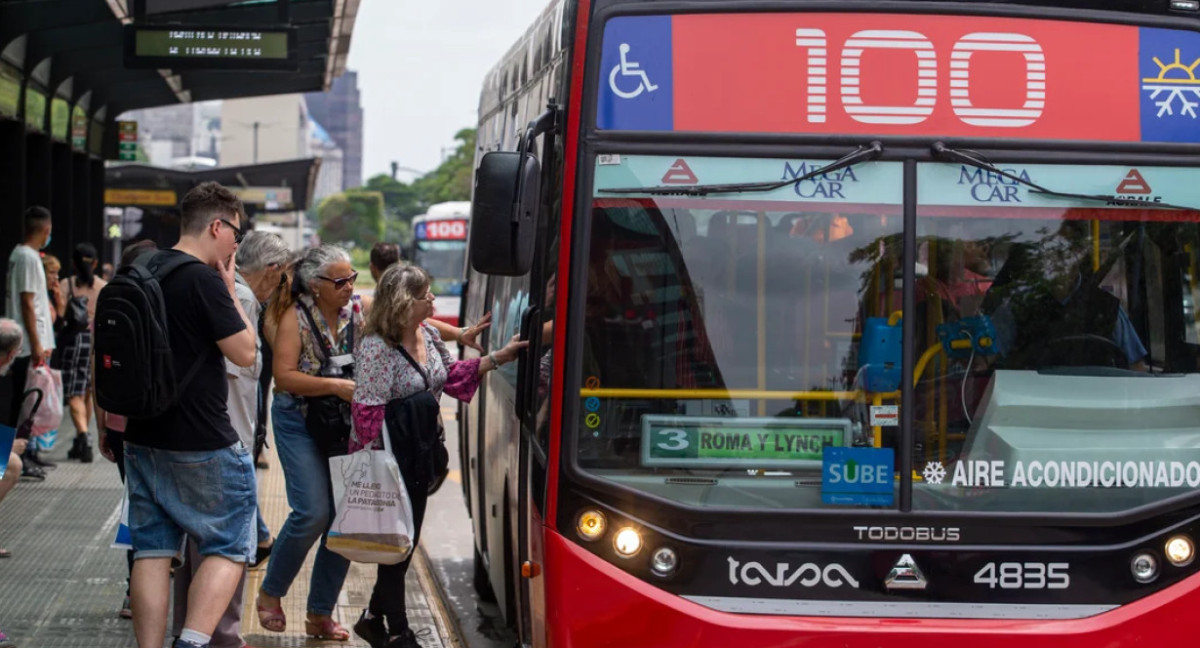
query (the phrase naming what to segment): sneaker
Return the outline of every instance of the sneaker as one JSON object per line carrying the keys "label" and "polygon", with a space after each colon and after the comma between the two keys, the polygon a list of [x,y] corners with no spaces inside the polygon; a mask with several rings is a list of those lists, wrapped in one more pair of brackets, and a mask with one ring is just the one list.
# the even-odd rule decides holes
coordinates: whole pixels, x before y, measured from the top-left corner
{"label": "sneaker", "polygon": [[405,628],[400,634],[390,637],[387,643],[384,644],[385,648],[422,648],[413,631],[409,628]]}
{"label": "sneaker", "polygon": [[387,633],[383,616],[375,616],[368,619],[365,610],[360,616],[359,620],[354,624],[353,629],[356,634],[365,641],[373,648],[383,648],[387,645]]}
{"label": "sneaker", "polygon": [[0,630],[0,648],[17,648],[17,644],[10,639]]}
{"label": "sneaker", "polygon": [[23,464],[21,475],[21,479],[44,481],[46,477],[45,471],[41,468],[35,465],[29,464]]}
{"label": "sneaker", "polygon": [[79,450],[79,458],[82,463],[92,463],[94,460],[94,451],[91,445],[85,439]]}
{"label": "sneaker", "polygon": [[66,455],[69,460],[79,459],[80,457],[81,439],[85,438],[77,434],[74,439],[71,448]]}
{"label": "sneaker", "polygon": [[131,607],[131,602],[129,596],[125,596],[122,606],[118,614],[119,617],[125,619],[132,619],[133,615]]}

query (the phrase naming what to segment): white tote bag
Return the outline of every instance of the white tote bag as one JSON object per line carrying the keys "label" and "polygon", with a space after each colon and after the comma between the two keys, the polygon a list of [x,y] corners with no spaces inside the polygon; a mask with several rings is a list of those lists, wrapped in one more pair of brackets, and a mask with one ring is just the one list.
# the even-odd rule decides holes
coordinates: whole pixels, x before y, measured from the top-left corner
{"label": "white tote bag", "polygon": [[412,550],[412,539],[414,526],[412,506],[392,450],[386,421],[381,432],[384,442],[384,450],[364,449],[354,453],[329,459],[336,514],[326,541],[327,548],[350,560],[364,563],[395,564],[407,558]]}

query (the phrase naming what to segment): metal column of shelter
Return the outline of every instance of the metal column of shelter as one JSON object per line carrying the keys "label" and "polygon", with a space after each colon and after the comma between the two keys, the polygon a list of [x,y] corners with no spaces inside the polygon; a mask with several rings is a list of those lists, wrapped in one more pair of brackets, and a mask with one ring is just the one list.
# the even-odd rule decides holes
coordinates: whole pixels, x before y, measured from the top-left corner
{"label": "metal column of shelter", "polygon": [[[54,234],[49,250],[67,265],[75,244],[86,240],[103,249],[106,160],[117,157],[116,120],[128,110],[195,101],[328,90],[334,78],[343,73],[360,0],[280,0],[252,3],[229,0],[0,0],[0,286],[6,285],[8,256],[21,237],[21,216],[29,205],[43,205],[53,212]],[[277,26],[284,22],[297,29],[298,70],[292,71],[125,69],[123,31],[136,13],[138,24],[229,25],[245,28]],[[7,408],[9,385],[0,377],[0,424],[11,421]],[[77,110],[86,116],[86,127],[76,133],[74,117]],[[62,123],[63,103],[67,109],[67,124]]]}

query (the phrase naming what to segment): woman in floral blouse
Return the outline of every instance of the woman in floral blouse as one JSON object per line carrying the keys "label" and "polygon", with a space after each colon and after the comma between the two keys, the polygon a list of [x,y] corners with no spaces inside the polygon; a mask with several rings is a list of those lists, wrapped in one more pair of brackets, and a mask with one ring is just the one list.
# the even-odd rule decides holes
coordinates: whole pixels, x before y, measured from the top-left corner
{"label": "woman in floral blouse", "polygon": [[[476,359],[456,361],[449,354],[436,328],[424,321],[433,314],[434,295],[430,291],[430,277],[423,269],[410,265],[395,265],[384,272],[376,288],[374,304],[367,318],[366,335],[355,354],[356,381],[353,402],[354,432],[349,449],[355,451],[367,446],[382,448],[381,434],[386,407],[389,402],[429,389],[439,398],[443,392],[465,402],[472,398],[484,374],[516,359],[518,352],[529,343],[518,341],[516,336],[503,348]],[[374,648],[413,648],[420,646],[408,625],[404,604],[405,580],[409,559],[397,565],[379,565],[377,579],[369,606],[353,629]],[[412,475],[404,475],[414,514],[414,547],[417,542],[426,504],[427,484],[412,484]],[[402,354],[402,347],[430,378],[428,386],[418,371]],[[398,456],[410,449],[396,447],[394,451]]]}

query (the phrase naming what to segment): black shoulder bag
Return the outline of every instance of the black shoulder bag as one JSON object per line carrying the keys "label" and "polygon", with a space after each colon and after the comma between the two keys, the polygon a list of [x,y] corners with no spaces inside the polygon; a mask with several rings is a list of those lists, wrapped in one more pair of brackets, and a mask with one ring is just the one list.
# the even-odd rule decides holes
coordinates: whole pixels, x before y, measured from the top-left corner
{"label": "black shoulder bag", "polygon": [[[325,457],[348,455],[352,421],[351,404],[335,395],[304,397],[306,409],[305,418],[306,428]],[[353,364],[341,367],[335,367],[332,362],[334,352],[325,336],[321,333],[309,308],[302,303],[298,303],[305,315],[312,333],[318,340],[318,349],[323,359],[318,375],[323,377],[353,379]],[[352,315],[348,340],[351,353],[354,348],[354,323]]]}
{"label": "black shoulder bag", "polygon": [[402,346],[397,349],[421,376],[425,384],[423,390],[402,398],[394,399],[387,404],[385,416],[391,436],[392,445],[403,474],[414,489],[420,489],[430,494],[435,492],[448,474],[449,455],[444,443],[444,433],[439,421],[440,405],[431,390],[429,375]]}

